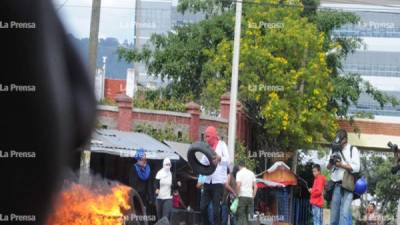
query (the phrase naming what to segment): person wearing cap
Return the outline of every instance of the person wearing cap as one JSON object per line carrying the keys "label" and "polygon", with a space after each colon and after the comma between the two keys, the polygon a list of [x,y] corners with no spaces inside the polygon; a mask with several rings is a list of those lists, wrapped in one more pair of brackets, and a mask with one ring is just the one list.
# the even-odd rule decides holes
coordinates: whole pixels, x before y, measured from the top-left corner
{"label": "person wearing cap", "polygon": [[204,225],[209,225],[208,212],[208,207],[210,202],[212,203],[213,211],[213,217],[214,225],[221,225],[220,214],[220,202],[221,202],[225,184],[227,181],[227,170],[229,163],[229,155],[227,146],[224,141],[219,138],[215,127],[210,126],[205,129],[205,137],[206,141],[210,146],[211,150],[215,153],[214,159],[210,163],[207,158],[208,157],[202,156],[201,163],[205,165],[212,163],[216,165],[216,170],[210,175],[205,177],[205,181],[203,187],[203,193],[201,197],[200,208]]}

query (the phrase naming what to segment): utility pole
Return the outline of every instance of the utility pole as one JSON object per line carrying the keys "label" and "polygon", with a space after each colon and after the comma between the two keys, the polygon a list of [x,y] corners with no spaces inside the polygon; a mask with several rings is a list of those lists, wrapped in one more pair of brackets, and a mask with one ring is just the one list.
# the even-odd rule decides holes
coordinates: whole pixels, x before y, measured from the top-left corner
{"label": "utility pole", "polygon": [[228,139],[228,148],[231,160],[229,161],[234,162],[235,143],[236,133],[236,124],[237,102],[238,80],[238,74],[240,47],[241,28],[242,6],[242,1],[236,1],[236,14],[235,19],[234,42],[233,56],[232,67],[231,87],[230,96],[230,107],[229,116]]}
{"label": "utility pole", "polygon": [[[98,38],[99,28],[100,10],[101,4],[101,0],[93,0],[92,3],[91,21],[90,26],[89,47],[88,52],[89,50],[89,72],[92,76],[93,87],[95,87],[96,79],[97,67],[96,63],[97,51]],[[90,151],[83,151],[81,154],[81,169],[79,178],[79,182],[82,184],[91,185],[91,180],[89,174],[89,169],[87,168],[90,161]],[[90,149],[90,141],[86,144],[85,149]],[[105,90],[102,86],[102,92]]]}
{"label": "utility pole", "polygon": [[[140,43],[141,19],[142,15],[141,8],[141,0],[135,0],[135,21],[134,26],[135,24],[134,31],[134,49],[139,51],[141,42]],[[140,72],[140,62],[134,62],[133,68],[134,70],[134,81],[133,96],[135,96],[135,94],[138,89],[138,84]]]}
{"label": "utility pole", "polygon": [[89,47],[89,69],[93,76],[93,81],[94,81],[97,70],[97,65],[96,63],[97,53],[98,38],[99,30],[100,12],[101,4],[101,0],[92,0],[92,4],[91,21],[90,26]]}

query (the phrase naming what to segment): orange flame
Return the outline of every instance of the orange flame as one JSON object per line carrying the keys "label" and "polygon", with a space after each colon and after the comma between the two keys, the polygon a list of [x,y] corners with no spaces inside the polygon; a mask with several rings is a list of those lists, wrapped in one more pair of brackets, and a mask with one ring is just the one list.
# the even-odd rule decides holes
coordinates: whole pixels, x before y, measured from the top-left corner
{"label": "orange flame", "polygon": [[124,212],[130,209],[129,198],[129,193],[132,188],[122,185],[115,185],[109,191],[101,190],[104,188],[96,188],[93,190],[79,184],[73,183],[71,186],[60,193],[53,212],[50,216],[47,225],[122,225],[124,222]]}

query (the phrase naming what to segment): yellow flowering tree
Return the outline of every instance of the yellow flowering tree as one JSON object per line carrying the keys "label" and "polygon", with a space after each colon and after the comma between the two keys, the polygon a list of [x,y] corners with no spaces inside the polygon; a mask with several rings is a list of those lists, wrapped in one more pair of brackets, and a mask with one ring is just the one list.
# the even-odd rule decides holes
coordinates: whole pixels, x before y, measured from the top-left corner
{"label": "yellow flowering tree", "polygon": [[[296,0],[279,1],[275,0],[261,0],[256,4],[244,4],[239,71],[239,99],[245,104],[249,117],[261,127],[257,132],[262,142],[271,148],[282,150],[292,150],[311,147],[313,144],[332,137],[337,128],[335,114],[335,109],[329,111],[327,106],[334,90],[323,47],[324,41],[324,35],[319,32],[315,24],[309,22],[307,18],[300,16],[303,10],[301,2]],[[219,74],[214,78],[214,82],[209,82],[204,92],[206,97],[214,95],[219,96],[230,87],[230,81],[233,43],[231,39],[224,39],[215,50],[208,52],[210,59],[206,67],[209,74]],[[291,7],[272,7],[280,2]],[[216,84],[225,84],[226,88],[215,88]]]}

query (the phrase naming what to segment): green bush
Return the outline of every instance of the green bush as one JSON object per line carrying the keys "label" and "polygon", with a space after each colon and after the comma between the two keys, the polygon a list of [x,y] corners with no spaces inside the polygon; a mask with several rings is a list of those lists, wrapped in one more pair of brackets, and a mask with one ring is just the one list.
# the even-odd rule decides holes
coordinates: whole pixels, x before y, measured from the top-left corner
{"label": "green bush", "polygon": [[167,91],[164,89],[160,89],[158,90],[141,90],[137,92],[135,97],[133,100],[133,104],[135,108],[142,108],[147,109],[160,110],[180,112],[186,112],[186,103],[191,100],[190,96],[184,99],[177,99],[172,96],[168,95]]}
{"label": "green bush", "polygon": [[117,105],[115,101],[107,98],[103,98],[105,99],[101,99],[100,101],[97,101],[97,104],[100,105],[110,105],[115,106]]}
{"label": "green bush", "polygon": [[188,143],[189,141],[188,135],[182,133],[182,137],[179,137],[177,131],[176,133],[174,127],[171,123],[167,123],[165,127],[161,129],[156,128],[151,125],[147,123],[144,123],[136,125],[134,130],[135,132],[139,132],[147,134],[151,136],[159,141],[169,140],[170,141],[183,142]]}
{"label": "green bush", "polygon": [[246,166],[249,170],[255,171],[256,167],[256,163],[254,159],[254,158],[249,157],[248,153],[248,149],[246,147],[241,141],[237,140],[235,146],[235,158],[234,156],[235,163],[236,163],[241,160],[242,160],[245,162]]}

